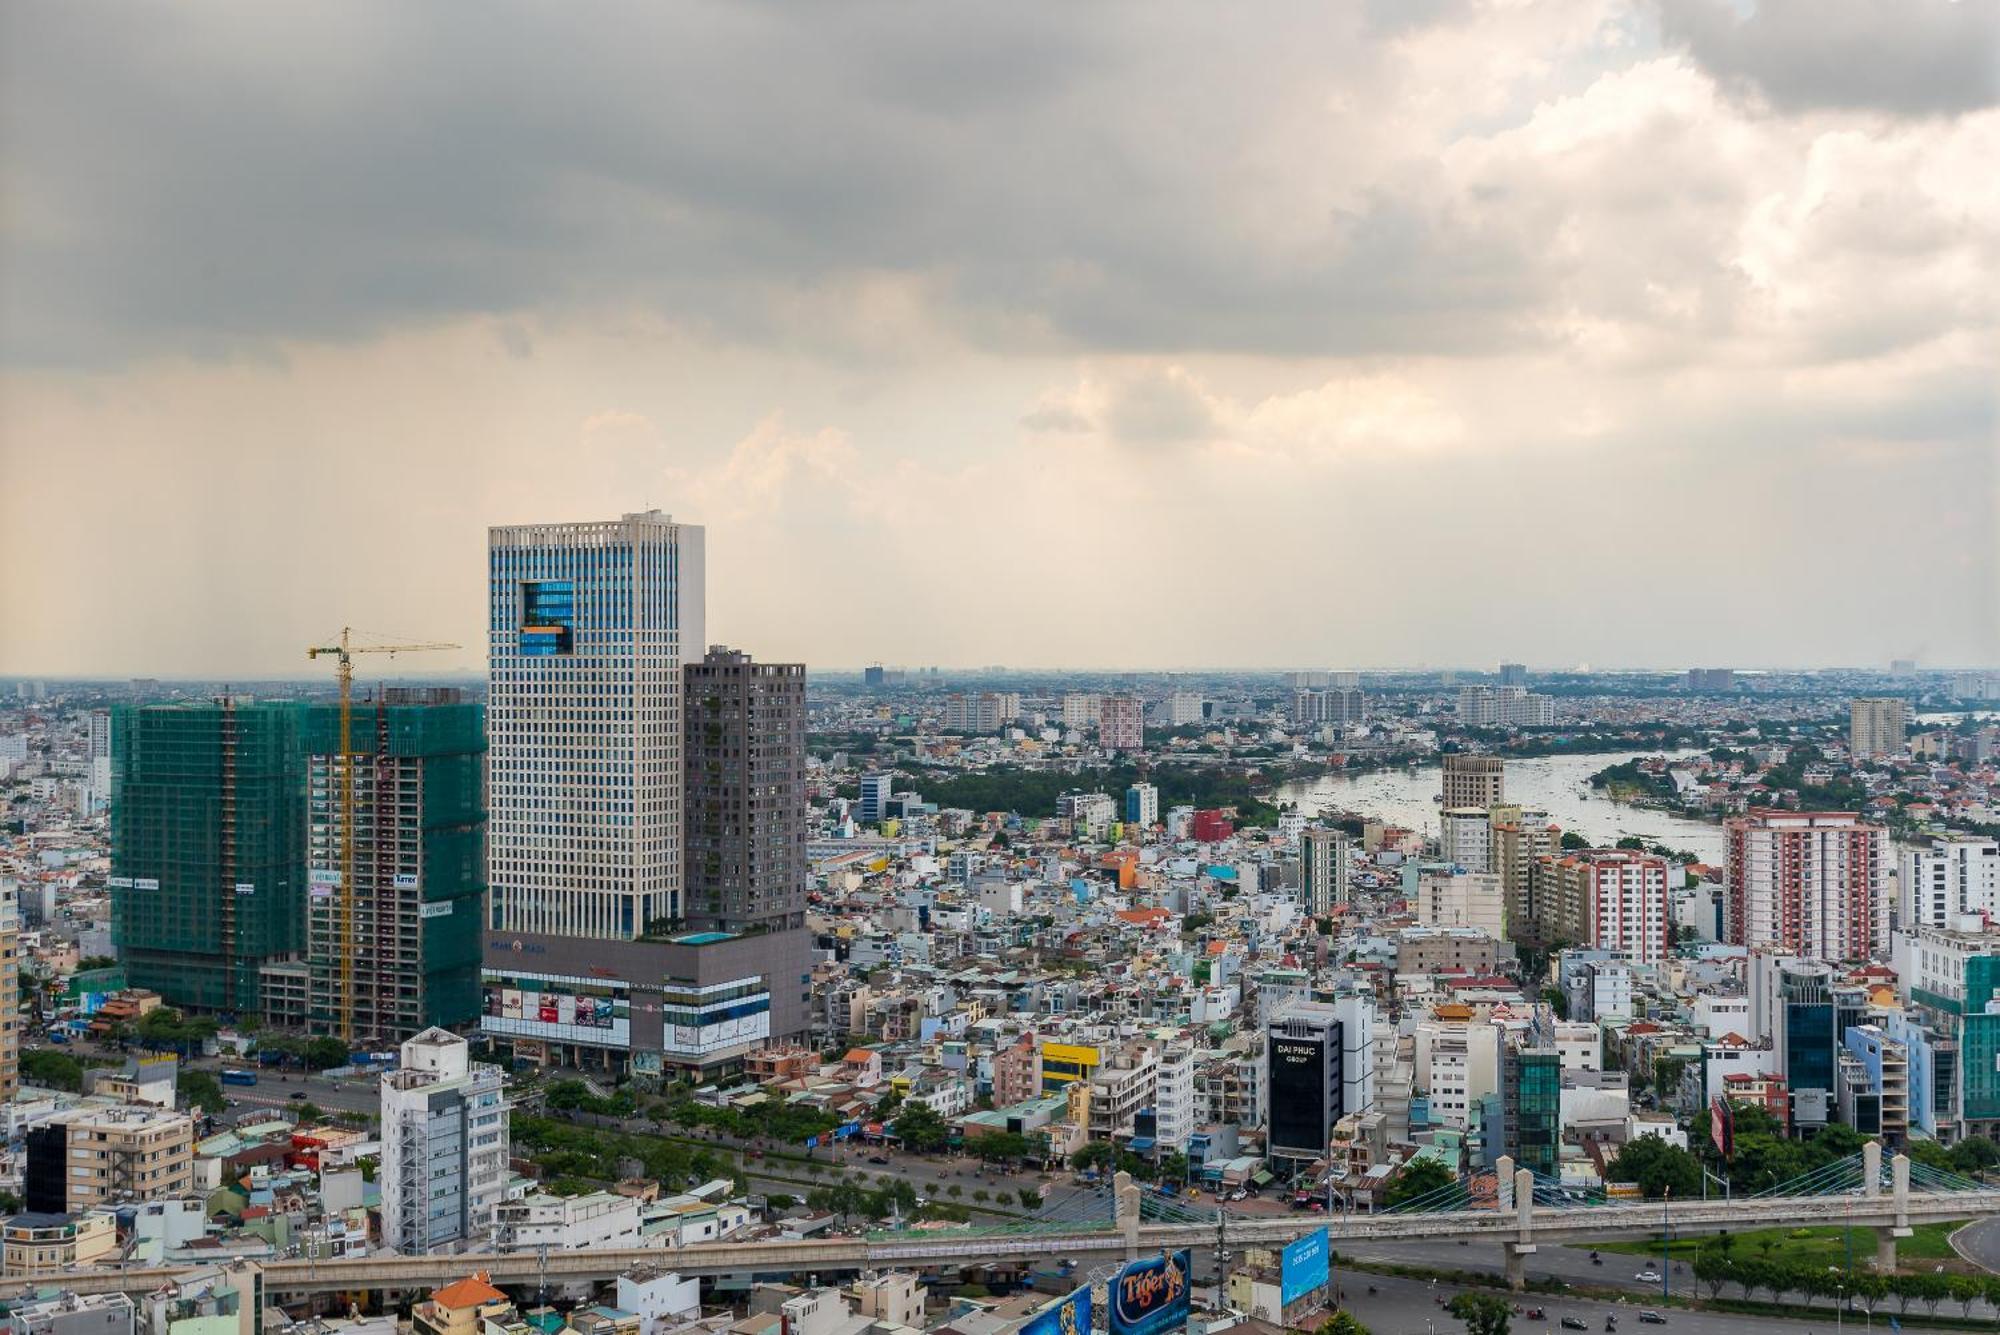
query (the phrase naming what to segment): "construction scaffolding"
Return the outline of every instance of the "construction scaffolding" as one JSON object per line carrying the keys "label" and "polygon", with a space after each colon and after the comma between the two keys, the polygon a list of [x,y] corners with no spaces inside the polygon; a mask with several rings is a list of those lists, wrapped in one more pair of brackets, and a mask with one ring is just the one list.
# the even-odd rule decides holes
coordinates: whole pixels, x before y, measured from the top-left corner
{"label": "construction scaffolding", "polygon": [[226,1015],[261,1015],[260,966],[296,953],[303,945],[302,842],[305,828],[300,729],[304,706],[293,702],[218,701],[118,707],[113,713],[112,930],[131,985],[156,991],[177,1008]]}
{"label": "construction scaffolding", "polygon": [[455,689],[389,690],[352,706],[344,758],[339,708],[315,705],[307,715],[308,862],[307,959],[310,970],[308,1024],[313,1030],[367,1042],[392,1043],[434,1025],[463,1026],[480,1013],[480,931],[484,897],[483,708],[461,702]]}

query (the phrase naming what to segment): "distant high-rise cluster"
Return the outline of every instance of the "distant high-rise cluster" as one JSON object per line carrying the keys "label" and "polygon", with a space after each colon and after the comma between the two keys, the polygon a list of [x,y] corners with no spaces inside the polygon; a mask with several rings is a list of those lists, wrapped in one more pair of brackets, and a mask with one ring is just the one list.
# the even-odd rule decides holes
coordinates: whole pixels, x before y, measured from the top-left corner
{"label": "distant high-rise cluster", "polygon": [[1465,727],[1496,728],[1546,727],[1555,724],[1553,697],[1531,693],[1523,686],[1504,685],[1497,687],[1476,685],[1459,688],[1457,702],[1459,721]]}
{"label": "distant high-rise cluster", "polygon": [[1908,701],[1900,697],[1862,697],[1850,702],[1850,751],[1856,759],[1865,759],[1902,753],[1905,748],[1909,709]]}
{"label": "distant high-rise cluster", "polygon": [[991,733],[1017,721],[1021,714],[1021,696],[1011,692],[982,692],[977,694],[957,693],[946,698],[943,725],[947,731]]}
{"label": "distant high-rise cluster", "polygon": [[1686,690],[1698,692],[1727,692],[1735,690],[1735,671],[1731,668],[1689,668],[1684,674],[1683,683]]}
{"label": "distant high-rise cluster", "polygon": [[1366,698],[1361,690],[1325,688],[1294,691],[1291,704],[1291,720],[1295,725],[1308,726],[1324,724],[1345,725],[1362,723],[1366,717]]}

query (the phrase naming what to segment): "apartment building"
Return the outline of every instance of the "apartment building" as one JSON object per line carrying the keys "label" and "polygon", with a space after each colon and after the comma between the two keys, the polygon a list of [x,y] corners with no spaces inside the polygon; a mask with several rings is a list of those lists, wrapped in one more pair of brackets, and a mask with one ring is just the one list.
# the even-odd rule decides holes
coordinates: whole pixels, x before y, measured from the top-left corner
{"label": "apartment building", "polygon": [[1446,754],[1442,761],[1442,806],[1445,810],[1464,808],[1488,809],[1504,801],[1504,761],[1496,756],[1455,752]]}
{"label": "apartment building", "polygon": [[1091,1139],[1107,1141],[1121,1140],[1132,1136],[1137,1113],[1154,1105],[1160,1061],[1159,1049],[1149,1044],[1136,1044],[1107,1054],[1090,1078],[1089,1114]]}
{"label": "apartment building", "polygon": [[434,1027],[402,1043],[400,1068],[381,1077],[381,1224],[384,1244],[401,1254],[420,1254],[453,1244],[483,1241],[492,1234],[509,1173],[509,1117],[499,1068],[471,1062],[466,1039]]}
{"label": "apartment building", "polygon": [[1908,931],[1920,927],[1954,927],[1962,915],[2000,916],[2000,840],[1970,836],[1933,839],[1928,847],[1901,847],[1898,868],[1899,930]]}
{"label": "apartment building", "polygon": [[1537,934],[1541,940],[1560,940],[1587,948],[1617,951],[1634,963],[1654,963],[1670,956],[1673,943],[1667,863],[1663,857],[1634,850],[1582,850],[1568,854],[1542,856],[1537,865],[1534,896],[1538,913]]}
{"label": "apartment building", "polygon": [[1727,932],[1730,943],[1777,950],[1806,958],[1841,961],[1872,958],[1887,947],[1888,899],[1885,890],[1889,854],[1886,830],[1851,813],[1759,810],[1725,822]]}
{"label": "apartment building", "polygon": [[1909,719],[1909,702],[1901,697],[1862,697],[1850,701],[1850,752],[1857,761],[1898,754],[1904,750],[1906,731]]}
{"label": "apartment building", "polygon": [[25,1131],[24,1198],[28,1211],[52,1214],[77,1213],[96,1207],[147,1201],[184,1194],[193,1188],[193,1120],[187,1114],[146,1104],[78,1108],[54,1116]]}
{"label": "apartment building", "polygon": [[496,1242],[501,1251],[528,1251],[543,1247],[556,1251],[643,1247],[641,1205],[639,1199],[602,1190],[564,1198],[539,1191],[499,1205],[496,1214]]}
{"label": "apartment building", "polygon": [[0,1226],[0,1276],[10,1279],[58,1276],[115,1261],[119,1251],[116,1218],[110,1210],[100,1209],[77,1214],[28,1211],[7,1218]]}

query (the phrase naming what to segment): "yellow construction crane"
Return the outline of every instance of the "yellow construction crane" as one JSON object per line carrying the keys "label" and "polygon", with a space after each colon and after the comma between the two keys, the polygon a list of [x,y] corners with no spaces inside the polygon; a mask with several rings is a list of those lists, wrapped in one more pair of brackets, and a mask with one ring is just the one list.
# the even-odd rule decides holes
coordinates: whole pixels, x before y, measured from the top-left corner
{"label": "yellow construction crane", "polygon": [[340,1036],[344,1042],[352,1043],[354,1015],[355,815],[354,769],[356,756],[352,736],[352,656],[356,654],[455,650],[462,646],[450,643],[353,643],[351,628],[343,628],[337,645],[308,647],[308,660],[335,656],[339,696],[340,751],[338,760],[341,818],[340,874],[339,895],[340,943],[338,958],[341,985]]}

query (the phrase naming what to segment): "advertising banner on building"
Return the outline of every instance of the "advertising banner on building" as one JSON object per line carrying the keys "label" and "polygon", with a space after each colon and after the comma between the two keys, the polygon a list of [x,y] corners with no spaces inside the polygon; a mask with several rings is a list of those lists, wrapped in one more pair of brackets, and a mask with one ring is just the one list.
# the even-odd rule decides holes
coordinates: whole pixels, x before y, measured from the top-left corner
{"label": "advertising banner on building", "polygon": [[1160,1335],[1186,1326],[1191,1308],[1191,1251],[1186,1250],[1128,1263],[1112,1282],[1109,1298],[1111,1335]]}
{"label": "advertising banner on building", "polygon": [[1323,1226],[1285,1246],[1281,1258],[1281,1302],[1287,1309],[1299,1299],[1327,1286],[1329,1274],[1329,1231]]}
{"label": "advertising banner on building", "polygon": [[1035,1316],[1022,1326],[1019,1335],[1091,1335],[1092,1325],[1091,1288],[1086,1284]]}

